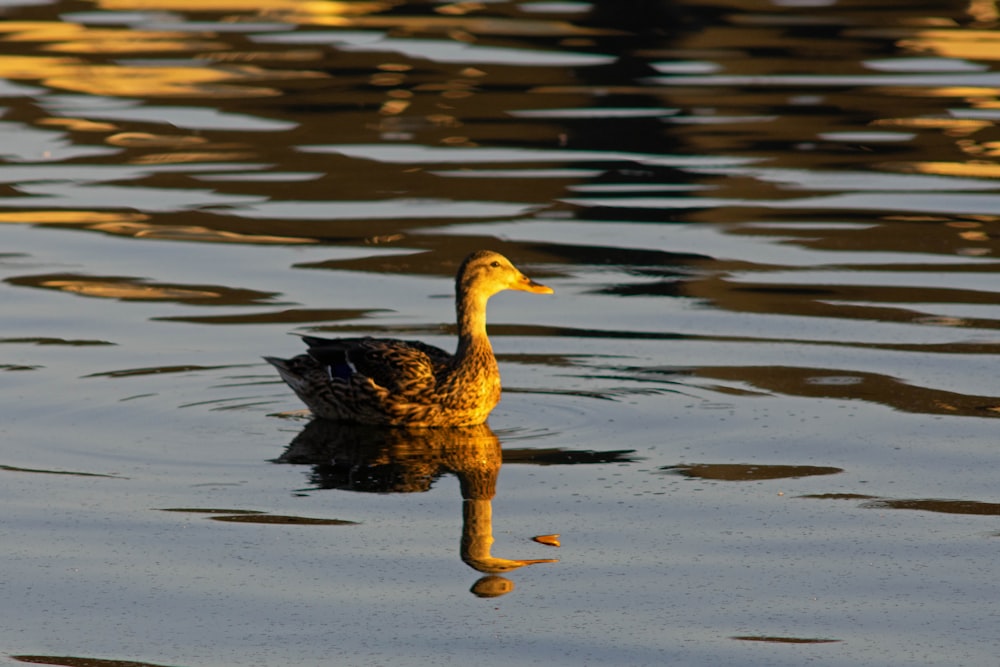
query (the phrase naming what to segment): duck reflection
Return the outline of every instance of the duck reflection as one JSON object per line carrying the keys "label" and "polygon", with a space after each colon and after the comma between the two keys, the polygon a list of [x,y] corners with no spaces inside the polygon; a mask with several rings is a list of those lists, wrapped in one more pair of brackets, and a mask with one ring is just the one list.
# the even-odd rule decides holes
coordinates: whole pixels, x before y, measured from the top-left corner
{"label": "duck reflection", "polygon": [[460,548],[461,559],[473,569],[491,575],[478,580],[471,590],[474,594],[485,597],[502,595],[513,590],[513,583],[498,575],[529,565],[558,562],[558,559],[513,559],[492,555],[493,533],[492,500],[496,491],[496,481],[503,461],[500,440],[487,425],[460,428],[411,430],[349,425],[325,420],[313,420],[296,436],[276,462],[313,465],[312,481],[322,488],[333,488],[366,492],[421,492],[429,489],[434,480],[450,472],[459,478],[463,503],[463,524]]}

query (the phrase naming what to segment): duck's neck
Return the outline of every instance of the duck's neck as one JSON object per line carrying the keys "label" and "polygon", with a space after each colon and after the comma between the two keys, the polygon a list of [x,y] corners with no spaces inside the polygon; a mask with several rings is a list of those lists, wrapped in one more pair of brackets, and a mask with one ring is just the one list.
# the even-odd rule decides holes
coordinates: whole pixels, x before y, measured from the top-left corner
{"label": "duck's neck", "polygon": [[488,297],[465,290],[461,290],[458,295],[456,301],[458,332],[458,345],[456,356],[460,360],[470,355],[485,354],[492,356],[492,348],[487,335],[486,322],[486,305]]}

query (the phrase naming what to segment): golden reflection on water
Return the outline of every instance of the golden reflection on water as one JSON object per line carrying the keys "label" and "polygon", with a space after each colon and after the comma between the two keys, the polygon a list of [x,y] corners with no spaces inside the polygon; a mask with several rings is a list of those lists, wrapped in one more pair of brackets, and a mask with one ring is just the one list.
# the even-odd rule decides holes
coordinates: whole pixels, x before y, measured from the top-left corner
{"label": "golden reflection on water", "polygon": [[[317,240],[301,236],[279,236],[263,234],[250,234],[217,229],[196,225],[168,225],[147,223],[151,216],[142,213],[65,210],[44,210],[40,211],[0,211],[0,223],[79,226],[95,231],[128,237],[180,241],[193,241],[211,243],[231,243],[296,245],[317,243]],[[44,287],[54,287],[91,296],[109,296],[112,292],[125,293],[127,289],[118,284],[102,293],[95,283],[88,287],[83,281],[58,281],[37,285]],[[143,290],[148,297],[155,291],[144,285]],[[160,291],[160,298],[167,298],[167,291]],[[179,293],[175,288],[173,294]]]}
{"label": "golden reflection on water", "polygon": [[252,160],[258,156],[254,152],[218,152],[202,151],[198,152],[186,151],[176,151],[174,152],[149,154],[130,160],[129,164],[148,165],[175,164],[211,163],[226,162],[240,162]]}
{"label": "golden reflection on water", "polygon": [[79,132],[112,132],[116,130],[117,126],[113,124],[105,122],[101,122],[78,118],[68,118],[52,117],[37,120],[37,124],[41,126],[60,127],[70,131]]}
{"label": "golden reflection on water", "polygon": [[[276,462],[314,465],[313,479],[321,488],[329,486],[360,491],[409,493],[427,491],[438,476],[448,473],[458,476],[463,502],[460,553],[461,560],[477,571],[493,575],[480,580],[472,589],[476,595],[491,597],[513,591],[513,583],[496,575],[534,564],[558,562],[558,559],[513,559],[492,555],[493,523],[492,502],[502,461],[500,440],[487,425],[466,428],[409,430],[362,427],[314,419],[296,436]],[[344,469],[349,470],[347,478],[341,477]]]}
{"label": "golden reflection on water", "polygon": [[196,39],[188,32],[159,31],[113,28],[95,28],[68,22],[27,22],[14,21],[0,24],[0,32],[9,33],[4,42],[34,42],[47,43],[41,50],[65,53],[103,53],[164,52],[225,49],[226,43]]}
{"label": "golden reflection on water", "polygon": [[[0,55],[0,78],[15,80],[37,80],[52,88],[93,95],[121,97],[187,97],[240,98],[274,97],[282,94],[281,90],[268,86],[248,85],[253,82],[328,78],[325,73],[314,71],[266,71],[251,65],[227,65],[107,64],[91,64],[75,58]],[[197,46],[187,43],[182,50],[186,52]]]}
{"label": "golden reflection on water", "polygon": [[45,84],[54,88],[94,95],[134,97],[187,97],[196,96],[220,98],[264,97],[281,95],[281,91],[275,88],[235,84],[259,79],[322,77],[321,73],[309,72],[277,74],[272,72],[266,75],[246,66],[232,66],[224,70],[199,66],[80,65],[72,67],[61,66],[56,73],[37,72],[33,78],[42,79]]}
{"label": "golden reflection on water", "polygon": [[[64,76],[82,65],[83,61],[77,58],[44,56],[0,54],[0,78],[16,80],[21,79],[41,79],[47,76]],[[0,21],[0,30],[4,24]]]}
{"label": "golden reflection on water", "polygon": [[146,285],[133,283],[104,282],[95,280],[77,279],[75,280],[49,280],[39,283],[40,287],[52,288],[85,296],[120,299],[130,299],[147,300],[166,299],[170,300],[187,299],[217,298],[218,294],[213,292],[198,291],[173,287]]}
{"label": "golden reflection on water", "polygon": [[345,16],[317,18],[314,23],[330,26],[400,31],[405,34],[441,34],[457,41],[475,42],[477,35],[513,36],[589,36],[621,34],[619,31],[581,26],[566,21],[513,19],[498,17],[443,16],[387,16],[345,15]]}
{"label": "golden reflection on water", "polygon": [[897,45],[901,48],[924,53],[932,53],[942,57],[979,60],[1000,60],[1000,33],[994,30],[954,29],[920,30],[913,35],[898,41]]}
{"label": "golden reflection on water", "polygon": [[177,148],[183,147],[201,146],[209,142],[206,138],[192,135],[177,135],[157,134],[146,132],[133,132],[120,132],[107,137],[104,142],[114,146],[134,148],[165,147]]}
{"label": "golden reflection on water", "polygon": [[967,12],[976,22],[985,26],[996,27],[996,23],[1000,18],[1000,9],[996,0],[970,0]]}
{"label": "golden reflection on water", "polygon": [[386,10],[403,2],[390,0],[375,2],[342,2],[319,0],[99,0],[96,5],[103,9],[118,11],[126,10],[145,11],[208,12],[246,12],[268,16],[296,15],[300,14],[315,15],[341,15],[364,14]]}
{"label": "golden reflection on water", "polygon": [[982,129],[994,126],[992,122],[984,120],[961,119],[955,118],[927,118],[919,117],[913,118],[902,117],[879,119],[871,122],[872,127],[898,127],[912,129],[940,129],[950,136],[963,137],[974,133]]}
{"label": "golden reflection on water", "polygon": [[125,224],[148,220],[149,216],[145,214],[132,212],[125,213],[76,210],[16,210],[14,211],[0,211],[0,223],[39,224]]}
{"label": "golden reflection on water", "polygon": [[214,305],[234,305],[257,304],[270,301],[273,294],[259,291],[218,286],[169,284],[150,282],[143,278],[127,277],[98,277],[69,274],[45,274],[47,275],[25,276],[5,279],[8,283],[21,286],[55,290],[88,297],[143,301],[172,301],[195,305],[210,303]]}
{"label": "golden reflection on water", "polygon": [[93,230],[139,238],[150,238],[180,241],[267,244],[314,244],[317,240],[301,237],[285,237],[279,236],[246,234],[191,225],[187,226],[156,225],[133,222],[108,222],[88,226]]}
{"label": "golden reflection on water", "polygon": [[906,163],[907,167],[918,173],[977,178],[1000,178],[1000,165],[982,162],[922,162]]}
{"label": "golden reflection on water", "polygon": [[440,33],[456,39],[482,34],[507,35],[543,35],[550,36],[618,34],[618,31],[580,26],[566,21],[495,17],[474,17],[467,15],[484,7],[476,3],[459,3],[439,6],[434,9],[437,16],[374,16],[406,3],[401,0],[387,0],[379,2],[350,2],[279,0],[208,0],[204,2],[197,0],[99,0],[98,6],[107,10],[199,12],[232,12],[249,13],[267,18],[303,24],[401,30],[407,33]]}

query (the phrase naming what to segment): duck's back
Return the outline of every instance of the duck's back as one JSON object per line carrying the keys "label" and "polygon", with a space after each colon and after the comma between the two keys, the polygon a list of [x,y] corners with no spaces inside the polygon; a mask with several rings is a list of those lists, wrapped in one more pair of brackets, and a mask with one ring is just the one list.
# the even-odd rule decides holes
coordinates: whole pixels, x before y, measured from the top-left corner
{"label": "duck's back", "polygon": [[265,357],[278,370],[282,377],[317,417],[339,421],[404,426],[461,426],[482,424],[500,399],[500,386],[496,363],[491,354],[484,365],[456,365],[454,356],[436,347],[417,341],[370,338],[352,338],[330,339],[302,337],[308,346],[308,352],[287,360]]}
{"label": "duck's back", "polygon": [[308,347],[307,354],[325,369],[330,380],[339,379],[349,381],[357,375],[369,378],[377,385],[397,395],[407,395],[415,393],[433,391],[439,377],[452,361],[452,355],[436,347],[417,341],[390,339],[379,339],[370,337],[331,339],[306,336],[302,338]]}

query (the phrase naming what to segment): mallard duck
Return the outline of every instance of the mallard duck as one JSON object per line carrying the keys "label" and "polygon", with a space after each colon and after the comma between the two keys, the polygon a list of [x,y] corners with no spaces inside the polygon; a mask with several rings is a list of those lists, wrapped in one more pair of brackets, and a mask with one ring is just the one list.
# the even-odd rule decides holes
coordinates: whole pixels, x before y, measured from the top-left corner
{"label": "mallard duck", "polygon": [[486,304],[492,295],[507,289],[548,295],[554,290],[528,278],[505,257],[495,252],[483,250],[469,255],[460,266],[456,278],[456,305],[459,343],[454,355],[419,341],[374,338],[370,337],[330,339],[302,336],[309,352],[287,360],[265,357],[317,418],[365,424],[417,427],[466,426],[482,424],[499,401],[501,390],[499,370],[486,330]]}

